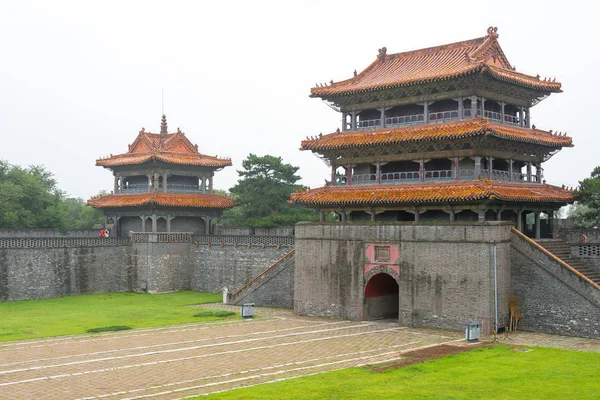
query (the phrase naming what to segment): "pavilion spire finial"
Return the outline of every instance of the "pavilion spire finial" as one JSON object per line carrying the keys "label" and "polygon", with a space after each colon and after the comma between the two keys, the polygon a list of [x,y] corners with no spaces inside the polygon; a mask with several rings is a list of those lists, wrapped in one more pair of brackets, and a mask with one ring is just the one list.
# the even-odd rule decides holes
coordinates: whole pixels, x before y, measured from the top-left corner
{"label": "pavilion spire finial", "polygon": [[166,116],[167,115],[163,114],[161,120],[161,128],[160,132],[161,134],[165,134],[168,133],[167,130],[167,123]]}

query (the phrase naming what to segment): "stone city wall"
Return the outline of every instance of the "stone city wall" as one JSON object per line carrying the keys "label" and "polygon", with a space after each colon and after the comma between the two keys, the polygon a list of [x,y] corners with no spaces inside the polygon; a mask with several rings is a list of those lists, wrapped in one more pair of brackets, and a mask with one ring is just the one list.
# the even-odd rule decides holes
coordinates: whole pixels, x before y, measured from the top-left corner
{"label": "stone city wall", "polygon": [[520,329],[533,331],[564,335],[583,336],[600,338],[600,287],[591,282],[567,267],[562,263],[530,241],[514,232],[511,246],[512,284],[513,292],[519,299],[522,316],[519,322]]}
{"label": "stone city wall", "polygon": [[137,234],[133,243],[123,238],[77,237],[73,235],[38,237],[39,232],[34,232],[35,237],[0,237],[0,301],[47,298],[88,293],[136,291],[161,292],[190,289],[220,293],[225,285],[232,291],[241,287],[291,249],[293,238],[285,237],[281,238],[265,237],[253,241],[254,245],[236,245],[240,238],[234,237],[220,238],[229,244],[218,245],[206,244],[215,239],[182,233],[172,234]]}
{"label": "stone city wall", "polygon": [[191,289],[206,292],[216,293],[221,292],[226,286],[230,293],[242,287],[254,277],[292,249],[287,246],[265,246],[264,248],[259,245],[255,246],[241,245],[215,245],[199,244],[191,246],[191,260],[192,264]]}
{"label": "stone city wall", "polygon": [[[433,225],[409,223],[379,224],[324,224],[302,223],[296,225],[295,311],[300,314],[362,320],[370,318],[365,291],[367,281],[381,271],[394,276],[398,283],[399,299],[399,320],[401,324],[418,327],[436,327],[463,329],[465,323],[481,321],[483,332],[492,332],[494,319],[494,281],[493,248],[497,249],[497,277],[499,300],[499,318],[501,322],[508,320],[507,300],[510,290],[510,223],[454,223],[443,225]],[[393,255],[389,262],[374,263],[369,252],[372,245],[391,246]]]}
{"label": "stone city wall", "polygon": [[75,247],[49,248],[45,247],[31,248],[0,248],[0,301],[13,300],[38,299],[91,293],[131,291],[135,289],[134,277],[136,273],[135,264],[131,262],[129,251],[131,246],[116,245],[100,247]]}

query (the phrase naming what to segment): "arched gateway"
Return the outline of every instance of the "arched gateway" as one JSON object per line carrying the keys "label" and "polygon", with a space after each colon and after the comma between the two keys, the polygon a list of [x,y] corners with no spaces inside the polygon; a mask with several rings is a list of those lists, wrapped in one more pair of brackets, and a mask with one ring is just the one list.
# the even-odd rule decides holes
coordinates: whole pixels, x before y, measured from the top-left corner
{"label": "arched gateway", "polygon": [[370,278],[366,282],[364,293],[364,319],[370,320],[381,319],[398,319],[399,309],[399,285],[397,281],[397,275],[392,271],[377,271],[373,274],[369,274]]}

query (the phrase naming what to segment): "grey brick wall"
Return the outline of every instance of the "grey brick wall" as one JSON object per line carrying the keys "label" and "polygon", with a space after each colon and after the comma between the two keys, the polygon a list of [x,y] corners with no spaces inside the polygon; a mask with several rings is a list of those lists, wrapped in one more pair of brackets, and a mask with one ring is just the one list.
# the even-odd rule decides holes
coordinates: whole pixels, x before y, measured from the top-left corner
{"label": "grey brick wall", "polygon": [[291,258],[285,259],[266,271],[259,277],[246,287],[233,299],[232,304],[254,303],[258,306],[278,307],[289,308],[293,308],[295,261],[292,254]]}
{"label": "grey brick wall", "polygon": [[114,246],[108,247],[48,248],[12,249],[0,248],[0,301],[47,298],[88,293],[115,292],[130,291],[134,289],[132,278],[135,274],[129,251],[129,246]]}
{"label": "grey brick wall", "polygon": [[600,338],[600,290],[589,282],[583,279],[524,239],[514,234],[511,247],[512,281],[513,294],[519,297],[522,314],[519,324],[521,329],[556,334]]}
{"label": "grey brick wall", "polygon": [[220,293],[225,286],[232,292],[245,285],[248,281],[271,265],[284,255],[290,251],[290,247],[267,247],[253,246],[249,248],[245,246],[214,246],[201,245],[197,246],[191,246],[191,261],[192,265],[191,288],[199,291]]}
{"label": "grey brick wall", "polygon": [[477,224],[457,223],[440,226],[408,224],[317,224],[301,223],[296,226],[296,260],[294,309],[300,314],[356,319],[368,319],[369,315],[364,298],[365,279],[364,266],[368,261],[365,254],[368,244],[392,244],[400,250],[400,257],[393,264],[399,268],[399,321],[407,326],[438,327],[461,329],[468,322],[481,321],[485,332],[492,332],[494,316],[494,284],[493,253],[494,241],[497,248],[497,258],[500,322],[508,319],[507,299],[510,289],[510,224],[500,223]]}

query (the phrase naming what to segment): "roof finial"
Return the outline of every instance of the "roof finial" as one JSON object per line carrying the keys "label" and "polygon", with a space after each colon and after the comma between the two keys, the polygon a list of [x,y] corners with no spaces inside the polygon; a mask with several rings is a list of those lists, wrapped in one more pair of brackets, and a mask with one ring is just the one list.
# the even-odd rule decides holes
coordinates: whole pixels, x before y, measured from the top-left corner
{"label": "roof finial", "polygon": [[167,130],[167,124],[166,117],[163,113],[161,120],[161,128],[160,132],[161,134],[165,134],[168,133]]}
{"label": "roof finial", "polygon": [[496,27],[490,26],[489,28],[488,26],[487,32],[488,36],[494,37],[498,37],[497,30],[498,32],[498,28]]}
{"label": "roof finial", "polygon": [[385,58],[387,54],[387,48],[385,47],[383,47],[378,50],[379,54],[378,53],[378,58],[382,60],[385,59]]}

